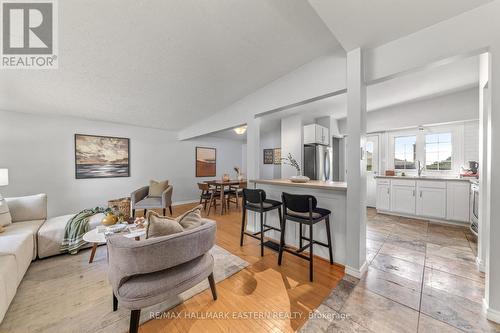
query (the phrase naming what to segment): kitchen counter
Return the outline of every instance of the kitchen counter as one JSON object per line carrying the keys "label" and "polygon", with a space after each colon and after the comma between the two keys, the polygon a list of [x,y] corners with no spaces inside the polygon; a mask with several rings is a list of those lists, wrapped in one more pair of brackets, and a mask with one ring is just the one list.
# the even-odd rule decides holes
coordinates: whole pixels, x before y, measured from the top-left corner
{"label": "kitchen counter", "polygon": [[476,178],[464,178],[449,176],[437,176],[439,175],[433,176],[402,176],[388,176],[378,175],[373,178],[377,178],[398,179],[419,180],[427,180],[440,181],[438,180],[447,181],[465,181],[467,182],[477,180]]}
{"label": "kitchen counter", "polygon": [[347,183],[345,182],[322,181],[316,180],[311,180],[306,183],[294,183],[287,179],[277,179],[267,180],[259,179],[257,180],[250,180],[251,183],[260,184],[276,185],[305,188],[316,189],[330,190],[337,191],[347,191]]}
{"label": "kitchen counter", "polygon": [[[275,200],[282,201],[282,192],[293,194],[306,195],[312,195],[316,197],[318,202],[317,207],[328,209],[331,211],[331,223],[330,234],[333,241],[333,249],[334,261],[339,264],[346,265],[347,252],[346,229],[347,231],[346,218],[346,208],[347,186],[346,182],[338,182],[320,181],[312,180],[306,183],[293,183],[287,179],[272,179],[270,180],[258,179],[249,181],[249,188],[258,188],[264,190],[267,198]],[[300,244],[299,235],[300,224],[289,220],[286,227],[285,239],[287,244],[298,248]],[[314,230],[314,236],[315,240],[325,243],[327,242],[327,232],[325,223],[321,222],[315,225]],[[250,231],[255,232],[259,230],[259,216],[249,210],[247,227]],[[279,228],[280,224],[277,211],[271,211],[266,214],[265,218],[266,224]],[[314,254],[329,260],[329,256],[328,249],[322,246],[314,245]],[[280,233],[273,230],[266,232],[266,237],[273,239],[276,243],[280,241]]]}

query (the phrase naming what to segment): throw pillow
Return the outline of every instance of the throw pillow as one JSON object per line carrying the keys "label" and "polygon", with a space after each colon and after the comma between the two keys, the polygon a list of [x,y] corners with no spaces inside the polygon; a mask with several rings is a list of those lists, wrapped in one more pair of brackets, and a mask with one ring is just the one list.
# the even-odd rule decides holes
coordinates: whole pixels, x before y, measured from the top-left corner
{"label": "throw pillow", "polygon": [[2,198],[2,200],[0,200],[0,227],[6,226],[11,224],[12,222],[12,220],[9,208],[5,199]]}
{"label": "throw pillow", "polygon": [[158,182],[154,180],[150,180],[149,189],[149,196],[152,197],[161,197],[162,193],[167,189],[169,181],[167,180]]}
{"label": "throw pillow", "polygon": [[186,230],[192,229],[198,227],[202,224],[202,221],[201,212],[203,208],[203,205],[198,205],[198,206],[188,211],[176,218],[176,219],[182,227]]}
{"label": "throw pillow", "polygon": [[163,216],[162,216],[157,213],[153,211],[149,211],[147,214],[148,225],[146,231],[146,238],[158,237],[183,232],[184,230],[177,220]]}

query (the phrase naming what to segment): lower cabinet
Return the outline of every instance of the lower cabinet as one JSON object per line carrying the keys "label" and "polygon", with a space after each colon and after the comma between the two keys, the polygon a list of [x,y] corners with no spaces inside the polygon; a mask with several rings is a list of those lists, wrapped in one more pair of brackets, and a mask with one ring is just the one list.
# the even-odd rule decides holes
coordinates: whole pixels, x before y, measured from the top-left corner
{"label": "lower cabinet", "polygon": [[463,182],[451,182],[451,181],[447,183],[447,219],[452,220],[464,222],[470,222],[469,208],[470,210],[470,184]]}
{"label": "lower cabinet", "polygon": [[466,181],[448,180],[419,180],[379,178],[377,181],[377,200],[376,204],[377,210],[431,219],[456,221],[465,222],[469,221],[470,184]]}
{"label": "lower cabinet", "polygon": [[393,212],[405,214],[415,215],[416,211],[415,198],[415,186],[395,185],[390,186],[392,190],[391,201],[391,211]]}
{"label": "lower cabinet", "polygon": [[417,205],[417,215],[425,217],[435,218],[440,219],[446,219],[446,182],[439,182],[441,186],[431,187],[426,187],[425,184],[419,184],[418,188]]}
{"label": "lower cabinet", "polygon": [[377,191],[376,206],[377,210],[388,211],[391,209],[391,205],[390,198],[391,198],[390,191],[390,181],[386,182],[388,183],[378,183],[377,186]]}

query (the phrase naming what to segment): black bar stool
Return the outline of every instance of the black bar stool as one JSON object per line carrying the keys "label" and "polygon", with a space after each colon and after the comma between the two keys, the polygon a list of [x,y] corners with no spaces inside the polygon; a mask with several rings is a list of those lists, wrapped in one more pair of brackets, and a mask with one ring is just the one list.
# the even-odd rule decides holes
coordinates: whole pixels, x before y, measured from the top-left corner
{"label": "black bar stool", "polygon": [[[311,195],[295,195],[283,192],[282,197],[284,210],[280,243],[280,249],[278,259],[278,265],[281,265],[283,253],[285,251],[307,260],[310,262],[309,273],[311,283],[313,280],[313,245],[316,244],[329,248],[329,252],[330,264],[333,264],[332,246],[329,219],[331,213],[328,209],[317,208],[317,199]],[[298,222],[300,226],[299,239],[299,250],[287,248],[285,244],[285,229],[287,220]],[[327,238],[328,244],[313,240],[313,225],[324,220],[326,225]],[[309,225],[309,237],[302,236],[302,224]],[[309,249],[309,257],[302,254],[305,249]],[[306,245],[303,245],[303,240],[309,241]]]}
{"label": "black bar stool", "polygon": [[[243,204],[242,215],[242,221],[240,246],[243,246],[244,234],[260,240],[261,252],[262,257],[264,254],[264,233],[270,230],[281,232],[282,229],[264,224],[264,214],[271,210],[278,209],[278,213],[281,227],[282,223],[282,219],[281,202],[274,200],[266,199],[266,194],[264,190],[258,189],[250,189],[244,188],[242,192],[242,200]],[[250,233],[245,231],[246,227],[246,210],[254,211],[260,214],[260,232]]]}

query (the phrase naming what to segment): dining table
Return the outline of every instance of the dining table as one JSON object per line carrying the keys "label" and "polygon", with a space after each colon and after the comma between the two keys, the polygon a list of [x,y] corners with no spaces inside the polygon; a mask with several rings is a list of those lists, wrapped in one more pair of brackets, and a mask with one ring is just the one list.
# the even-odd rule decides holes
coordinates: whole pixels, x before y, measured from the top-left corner
{"label": "dining table", "polygon": [[235,186],[237,185],[241,187],[241,185],[246,185],[248,181],[244,180],[224,180],[220,179],[222,180],[215,180],[205,181],[210,185],[216,187],[217,190],[219,190],[220,196],[220,215],[224,215],[225,203],[224,199],[225,193],[226,186],[227,187]]}

